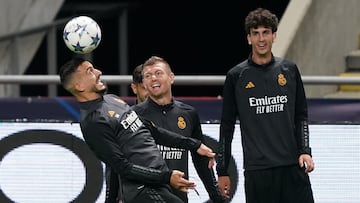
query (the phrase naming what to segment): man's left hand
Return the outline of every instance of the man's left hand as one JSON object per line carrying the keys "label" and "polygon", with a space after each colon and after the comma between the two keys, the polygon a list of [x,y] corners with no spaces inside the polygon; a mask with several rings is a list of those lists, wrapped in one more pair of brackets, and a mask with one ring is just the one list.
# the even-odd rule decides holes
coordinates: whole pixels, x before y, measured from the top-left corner
{"label": "man's left hand", "polygon": [[214,165],[215,163],[215,155],[216,155],[212,150],[212,149],[203,144],[202,143],[198,149],[197,148],[197,153],[200,155],[205,156],[210,158],[208,166],[210,170]]}
{"label": "man's left hand", "polygon": [[312,172],[314,170],[315,166],[311,156],[308,154],[301,154],[298,161],[299,161],[299,166],[302,167],[304,166],[305,163],[305,172],[308,173]]}

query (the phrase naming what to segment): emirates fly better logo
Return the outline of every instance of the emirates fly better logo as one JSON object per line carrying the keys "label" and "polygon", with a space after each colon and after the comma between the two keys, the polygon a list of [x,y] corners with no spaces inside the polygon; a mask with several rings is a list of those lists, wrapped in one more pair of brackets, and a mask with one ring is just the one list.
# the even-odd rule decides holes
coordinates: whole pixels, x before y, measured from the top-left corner
{"label": "emirates fly better logo", "polygon": [[273,113],[280,112],[284,111],[284,104],[286,104],[288,100],[286,95],[276,95],[278,96],[268,97],[270,96],[265,96],[261,98],[251,97],[249,99],[249,106],[252,107],[256,107],[256,114]]}

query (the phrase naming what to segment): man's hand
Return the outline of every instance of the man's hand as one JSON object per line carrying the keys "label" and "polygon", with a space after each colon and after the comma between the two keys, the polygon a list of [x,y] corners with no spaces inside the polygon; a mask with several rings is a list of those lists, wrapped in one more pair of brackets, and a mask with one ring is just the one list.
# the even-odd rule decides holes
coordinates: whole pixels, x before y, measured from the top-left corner
{"label": "man's hand", "polygon": [[299,162],[299,166],[302,167],[303,167],[305,163],[305,172],[308,173],[312,172],[314,170],[315,166],[311,156],[307,154],[301,154],[298,160]]}
{"label": "man's hand", "polygon": [[230,197],[230,188],[231,190],[230,185],[231,185],[230,178],[229,176],[219,176],[218,178],[218,182],[219,188],[221,192],[221,193],[225,198],[229,199]]}
{"label": "man's hand", "polygon": [[209,157],[210,158],[208,166],[209,170],[210,169],[214,166],[215,162],[215,155],[216,155],[212,150],[212,149],[203,144],[202,143],[198,149],[197,148],[197,153],[200,155]]}
{"label": "man's hand", "polygon": [[188,192],[189,189],[193,189],[196,187],[195,183],[184,178],[184,173],[180,171],[176,170],[173,170],[173,171],[170,178],[170,185],[177,189],[178,189],[183,192]]}

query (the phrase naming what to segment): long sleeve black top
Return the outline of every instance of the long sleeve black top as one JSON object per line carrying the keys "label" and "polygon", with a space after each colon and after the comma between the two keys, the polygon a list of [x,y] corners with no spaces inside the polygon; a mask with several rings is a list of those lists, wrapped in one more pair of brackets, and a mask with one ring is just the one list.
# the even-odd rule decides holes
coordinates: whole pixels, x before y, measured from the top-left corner
{"label": "long sleeve black top", "polygon": [[295,64],[285,59],[273,57],[270,63],[262,65],[255,64],[250,58],[237,65],[228,71],[224,85],[223,94],[223,103],[220,130],[220,140],[217,169],[218,175],[226,175],[231,154],[231,144],[233,137],[234,125],[239,118],[241,131],[244,159],[243,165],[245,170],[251,170],[262,169],[280,166],[296,164],[300,154],[305,153],[310,154],[308,126],[307,122],[308,118],[307,105],[303,85],[299,71]]}
{"label": "long sleeve black top", "polygon": [[[173,99],[172,103],[165,105],[159,105],[149,98],[146,101],[134,107],[134,110],[141,116],[154,122],[156,125],[171,131],[178,133],[182,135],[200,140],[204,143],[204,138],[201,127],[199,116],[195,108],[182,102]],[[191,150],[191,155],[194,166],[210,197],[210,198],[218,201],[222,199],[221,194],[217,186],[217,182],[212,169],[208,169],[209,158],[198,155],[195,151]],[[170,169],[177,169],[185,172],[188,177],[188,152],[182,149],[165,147],[158,142],[160,151],[167,164]],[[177,195],[187,202],[186,193],[178,192]]]}
{"label": "long sleeve black top", "polygon": [[135,188],[141,185],[145,185],[159,186],[169,184],[171,173],[158,149],[154,139],[155,136],[157,141],[162,144],[173,147],[178,147],[193,150],[197,149],[201,145],[200,141],[179,135],[164,129],[155,126],[139,118],[135,112],[124,102],[114,95],[109,94],[95,100],[80,103],[80,125],[83,136],[86,142],[100,160],[109,165],[114,171],[120,175],[124,190],[132,190],[126,186],[131,185]]}

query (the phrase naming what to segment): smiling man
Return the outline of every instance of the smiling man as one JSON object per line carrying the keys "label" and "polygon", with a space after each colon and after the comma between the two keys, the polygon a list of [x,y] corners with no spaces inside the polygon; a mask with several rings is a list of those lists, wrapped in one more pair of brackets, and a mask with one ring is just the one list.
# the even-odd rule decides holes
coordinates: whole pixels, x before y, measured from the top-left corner
{"label": "smiling man", "polygon": [[[202,131],[199,116],[196,109],[189,105],[175,99],[172,93],[172,86],[175,76],[168,62],[163,58],[156,56],[152,56],[143,63],[143,83],[149,95],[146,101],[134,107],[135,111],[140,115],[154,122],[156,125],[171,131],[178,133],[187,137],[193,138],[204,141],[204,137]],[[209,195],[209,196],[213,203],[223,203],[225,200],[221,194],[217,184],[216,178],[213,172],[213,169],[207,166],[208,161],[206,157],[199,156],[192,150],[190,150],[192,160],[196,170]],[[188,151],[183,149],[167,147],[159,144],[159,148],[162,155],[170,169],[180,170],[185,172],[185,177],[189,178],[188,167]],[[175,194],[185,202],[188,202],[187,194],[179,190],[174,190]]]}
{"label": "smiling man", "polygon": [[231,146],[236,120],[240,121],[244,161],[245,194],[247,203],[314,203],[313,196],[308,173],[314,170],[314,163],[311,156],[311,149],[309,145],[309,139],[308,116],[306,99],[302,81],[297,65],[289,60],[272,56],[272,45],[275,41],[278,22],[277,17],[268,10],[259,8],[248,14],[245,20],[245,27],[248,43],[252,49],[248,59],[237,65],[228,71],[223,90],[223,103],[221,120],[217,169],[219,186],[223,194],[227,196],[231,190],[228,172],[229,161],[231,156]]}
{"label": "smiling man", "polygon": [[113,170],[117,174],[121,184],[121,200],[111,200],[115,202],[123,201],[127,203],[165,203],[169,202],[178,203],[184,202],[173,194],[169,186],[180,190],[186,192],[190,189],[194,189],[196,185],[193,181],[185,180],[183,171],[175,170],[170,170],[167,166],[155,142],[171,147],[183,148],[210,157],[209,163],[208,167],[212,167],[212,159],[215,155],[212,150],[203,144],[198,140],[186,137],[158,127],[151,122],[140,117],[131,109],[132,108],[117,96],[110,94],[105,94],[107,87],[101,80],[102,72],[98,69],[94,67],[92,63],[81,58],[74,58],[64,64],[61,68],[59,73],[62,86],[73,95],[78,102],[80,109],[80,127],[85,141],[97,157]]}

